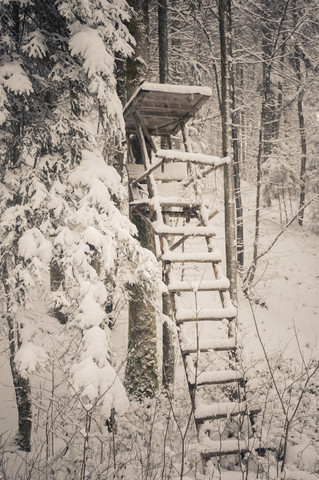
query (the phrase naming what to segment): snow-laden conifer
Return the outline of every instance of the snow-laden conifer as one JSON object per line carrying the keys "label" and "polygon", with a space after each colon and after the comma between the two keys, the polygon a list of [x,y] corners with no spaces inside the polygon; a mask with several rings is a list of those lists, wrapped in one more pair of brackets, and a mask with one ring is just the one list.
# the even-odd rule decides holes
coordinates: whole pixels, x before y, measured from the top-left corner
{"label": "snow-laden conifer", "polygon": [[129,18],[129,9],[125,1],[41,2],[31,2],[0,2],[0,20],[3,34],[0,43],[2,58],[0,65],[0,104],[4,107],[0,116],[1,132],[1,174],[2,192],[0,204],[1,270],[14,385],[16,389],[19,414],[19,443],[22,449],[30,450],[31,421],[31,405],[30,374],[38,370],[45,370],[50,359],[49,343],[46,339],[46,315],[39,315],[39,309],[56,317],[56,328],[64,330],[64,342],[58,348],[60,358],[65,359],[71,390],[83,397],[83,401],[96,406],[105,419],[114,407],[120,413],[128,406],[125,392],[112,365],[110,328],[128,296],[130,282],[140,284],[152,298],[162,286],[155,259],[151,253],[143,250],[134,238],[135,228],[121,211],[127,200],[120,176],[112,166],[124,133],[124,125],[113,73],[114,53],[129,54],[131,38],[123,22]]}

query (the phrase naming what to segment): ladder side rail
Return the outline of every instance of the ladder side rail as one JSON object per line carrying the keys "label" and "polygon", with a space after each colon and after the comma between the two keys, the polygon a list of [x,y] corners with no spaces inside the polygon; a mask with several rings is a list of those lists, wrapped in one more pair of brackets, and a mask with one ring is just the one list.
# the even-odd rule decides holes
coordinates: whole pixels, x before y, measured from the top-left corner
{"label": "ladder side rail", "polygon": [[[135,117],[136,123],[137,133],[139,141],[141,148],[141,152],[144,165],[145,169],[150,168],[151,163],[148,155],[144,136],[142,127],[140,121],[140,119],[137,114]],[[159,198],[158,192],[157,185],[152,173],[147,177],[147,184],[149,196],[151,198]],[[155,221],[162,223],[164,223],[164,221],[161,206],[159,202],[154,202],[154,207]],[[163,254],[170,250],[169,249],[167,239],[161,236],[160,241],[160,246],[162,255]]]}
{"label": "ladder side rail", "polygon": [[135,110],[135,114],[138,119],[139,123],[141,126],[144,133],[150,144],[152,149],[155,153],[157,152],[157,148],[147,127],[143,118],[141,114],[138,110]]}

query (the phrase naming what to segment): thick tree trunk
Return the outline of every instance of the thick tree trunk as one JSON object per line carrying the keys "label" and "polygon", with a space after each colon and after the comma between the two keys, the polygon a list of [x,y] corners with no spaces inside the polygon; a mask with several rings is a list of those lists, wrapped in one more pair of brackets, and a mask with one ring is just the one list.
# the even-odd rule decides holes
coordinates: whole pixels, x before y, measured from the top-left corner
{"label": "thick tree trunk", "polygon": [[219,21],[220,41],[221,59],[221,84],[222,106],[222,134],[223,156],[231,156],[231,162],[224,167],[224,192],[225,214],[225,232],[226,262],[227,276],[230,281],[230,294],[233,301],[237,303],[237,276],[236,243],[235,213],[234,196],[234,186],[233,163],[231,144],[231,115],[230,111],[231,99],[230,91],[229,38],[228,0],[219,0]]}
{"label": "thick tree trunk", "polygon": [[[158,386],[157,346],[156,341],[156,314],[154,306],[145,293],[138,285],[133,285],[130,289],[131,298],[129,304],[128,349],[128,356],[125,377],[125,384],[129,393],[140,399],[146,396],[153,396]],[[135,52],[128,60],[126,64],[126,80],[128,99],[132,95],[140,83],[148,79],[150,58],[148,0],[129,0],[129,5],[134,8],[136,15],[130,20],[129,30],[136,40]],[[138,239],[143,247],[154,251],[153,233],[150,225],[137,215],[131,215],[131,221],[136,225],[138,232]],[[141,138],[139,138],[139,158],[135,159],[137,163],[145,163],[141,150]],[[147,156],[147,151],[142,153]]]}
{"label": "thick tree trunk", "polygon": [[127,59],[126,66],[126,75],[127,97],[129,99],[141,82],[147,80],[149,75],[150,55],[149,30],[149,21],[148,0],[128,0],[128,4],[134,9],[135,14],[131,19],[129,25],[129,30],[132,36],[135,38],[136,44],[133,55]]}
{"label": "thick tree trunk", "polygon": [[142,289],[137,285],[130,285],[129,289],[131,297],[129,304],[128,356],[125,377],[125,386],[129,394],[133,395],[140,400],[144,397],[152,397],[155,393],[158,387],[157,361],[156,338],[156,324],[155,320],[156,314],[154,305],[149,300]]}

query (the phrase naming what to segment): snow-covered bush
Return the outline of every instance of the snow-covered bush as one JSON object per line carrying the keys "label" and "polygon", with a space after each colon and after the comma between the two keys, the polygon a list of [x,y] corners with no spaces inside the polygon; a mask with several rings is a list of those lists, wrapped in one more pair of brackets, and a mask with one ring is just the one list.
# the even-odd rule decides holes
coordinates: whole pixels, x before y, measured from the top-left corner
{"label": "snow-covered bush", "polygon": [[287,359],[281,354],[269,356],[269,364],[259,360],[254,367],[251,361],[245,366],[249,369],[248,377],[249,395],[253,404],[258,403],[262,408],[262,412],[256,418],[256,435],[258,439],[256,449],[261,448],[264,452],[263,456],[256,456],[256,461],[260,474],[267,478],[299,478],[303,475],[300,471],[307,471],[310,478],[315,478],[310,475],[318,473],[318,464],[317,460],[319,452],[317,439],[319,418],[318,409],[319,372],[317,361],[312,361],[307,364],[303,360]]}

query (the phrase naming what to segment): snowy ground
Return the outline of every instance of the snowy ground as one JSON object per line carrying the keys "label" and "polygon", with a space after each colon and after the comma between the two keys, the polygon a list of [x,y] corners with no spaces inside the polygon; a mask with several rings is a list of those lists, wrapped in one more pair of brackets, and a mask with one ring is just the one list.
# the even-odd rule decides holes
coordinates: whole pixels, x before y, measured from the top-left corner
{"label": "snowy ground", "polygon": [[[260,260],[256,275],[253,291],[253,297],[259,304],[254,303],[254,309],[262,341],[270,357],[274,354],[281,354],[288,359],[292,358],[298,363],[307,362],[312,359],[319,361],[319,326],[318,315],[319,293],[319,238],[293,224],[279,239],[272,249]],[[14,396],[7,357],[8,353],[5,342],[2,346],[0,361],[0,433],[6,437],[9,431],[15,431],[17,424],[17,419]],[[248,301],[240,293],[239,298],[239,316],[246,359],[250,357],[253,363],[263,355]],[[281,229],[277,209],[274,205],[271,209],[262,211],[261,234],[261,251],[268,246]],[[253,208],[254,190],[246,183],[244,188],[246,256],[248,265],[251,251],[254,228],[253,220]],[[118,355],[118,363],[126,347],[122,345],[126,339],[125,317],[119,319],[114,341]],[[218,230],[217,239],[218,248],[223,250],[223,216],[222,211],[213,221]],[[317,478],[302,470],[289,477],[296,480]],[[222,480],[238,480],[242,478],[239,472],[224,472]],[[315,460],[316,449],[310,454],[312,466]],[[293,463],[297,455],[292,452],[291,462]],[[248,480],[255,478],[253,471]],[[195,241],[194,248],[200,248]]]}
{"label": "snowy ground", "polygon": [[[260,259],[254,283],[254,294],[264,306],[255,305],[255,310],[261,334],[268,351],[282,351],[286,356],[300,359],[300,354],[296,339],[296,332],[303,353],[307,359],[319,359],[319,323],[318,319],[319,305],[319,237],[302,229],[294,222],[278,240],[268,253]],[[270,211],[262,211],[260,253],[268,247],[281,229],[277,208],[275,204]],[[240,295],[239,310],[240,319],[246,336],[245,347],[248,351],[254,352],[257,347],[255,329],[252,325],[251,312],[247,301]],[[248,204],[246,208],[247,218],[245,223],[246,249],[248,258],[251,251],[251,241],[253,234],[253,225],[249,216],[249,207],[252,203],[252,190],[247,189],[249,193],[243,198]]]}

